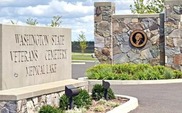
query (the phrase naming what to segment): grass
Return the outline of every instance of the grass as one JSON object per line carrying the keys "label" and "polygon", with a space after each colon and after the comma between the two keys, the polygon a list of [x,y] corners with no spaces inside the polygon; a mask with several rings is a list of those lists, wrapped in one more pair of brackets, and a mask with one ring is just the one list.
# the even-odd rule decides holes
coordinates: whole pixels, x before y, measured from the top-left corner
{"label": "grass", "polygon": [[72,60],[84,60],[95,61],[95,58],[92,58],[92,54],[94,53],[72,53]]}

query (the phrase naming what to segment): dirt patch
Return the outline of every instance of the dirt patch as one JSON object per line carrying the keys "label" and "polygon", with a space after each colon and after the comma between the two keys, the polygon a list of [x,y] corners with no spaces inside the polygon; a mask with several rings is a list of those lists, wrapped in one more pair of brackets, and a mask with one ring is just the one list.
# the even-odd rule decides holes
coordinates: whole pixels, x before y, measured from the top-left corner
{"label": "dirt patch", "polygon": [[120,97],[116,97],[116,99],[109,100],[107,101],[103,99],[102,99],[98,101],[94,101],[93,99],[92,104],[89,108],[86,113],[105,113],[113,109],[118,106],[123,104],[129,100],[130,99]]}

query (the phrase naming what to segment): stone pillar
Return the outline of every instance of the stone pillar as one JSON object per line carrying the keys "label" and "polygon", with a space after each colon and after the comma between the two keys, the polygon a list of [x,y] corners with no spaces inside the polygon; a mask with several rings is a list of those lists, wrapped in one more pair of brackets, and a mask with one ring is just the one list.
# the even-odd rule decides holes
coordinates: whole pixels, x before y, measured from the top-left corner
{"label": "stone pillar", "polygon": [[113,3],[109,2],[97,2],[93,5],[95,6],[94,21],[94,25],[95,45],[95,55],[99,61],[99,62],[104,63],[112,63],[112,33],[111,35],[112,27],[111,23],[112,19],[112,15],[114,14],[115,10],[115,5]]}
{"label": "stone pillar", "polygon": [[181,25],[182,19],[182,1],[180,0],[166,0],[165,2],[165,6],[166,10],[165,11],[166,15],[165,30],[166,39],[165,48],[165,62],[166,66],[171,67],[175,69],[182,70],[182,36],[182,29]]}

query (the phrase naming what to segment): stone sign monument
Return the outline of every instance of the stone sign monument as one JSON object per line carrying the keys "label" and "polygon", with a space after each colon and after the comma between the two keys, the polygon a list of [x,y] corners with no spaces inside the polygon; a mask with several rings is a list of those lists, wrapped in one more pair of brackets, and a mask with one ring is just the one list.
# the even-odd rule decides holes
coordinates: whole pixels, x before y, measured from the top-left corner
{"label": "stone sign monument", "polygon": [[60,97],[64,94],[65,86],[70,85],[83,89],[87,88],[88,83],[87,82],[71,79],[71,72],[72,74],[71,65],[71,29],[65,28],[42,27],[34,26],[3,25],[0,24],[0,65],[1,63],[0,70],[0,113],[38,113],[40,108],[44,105],[50,105],[55,107],[59,107]]}
{"label": "stone sign monument", "polygon": [[95,55],[100,62],[103,63],[117,64],[118,63],[148,63],[152,65],[164,65],[168,67],[182,71],[182,24],[181,26],[182,18],[182,0],[165,0],[164,3],[165,6],[164,13],[156,14],[138,14],[118,15],[114,14],[115,10],[115,5],[110,2],[98,2],[94,4],[95,8],[95,13],[94,17],[95,29],[94,33],[95,37]]}
{"label": "stone sign monument", "polygon": [[70,64],[71,64],[71,29],[61,28],[40,27],[30,26],[4,25],[0,25],[0,43],[1,47],[0,52],[0,64],[1,62],[0,71],[0,89],[2,90],[21,87],[46,83],[69,79],[71,78],[71,68]]}
{"label": "stone sign monument", "polygon": [[138,14],[120,15],[114,14],[115,10],[115,6],[114,3],[108,2],[98,2],[94,4],[95,6],[95,13],[94,17],[95,29],[95,55],[100,62],[103,63],[117,64],[118,63],[142,63],[161,64],[162,60],[164,62],[164,53],[161,48],[164,47],[164,41],[161,40],[160,29],[164,29],[161,23],[164,22],[163,18],[162,18],[161,14]]}

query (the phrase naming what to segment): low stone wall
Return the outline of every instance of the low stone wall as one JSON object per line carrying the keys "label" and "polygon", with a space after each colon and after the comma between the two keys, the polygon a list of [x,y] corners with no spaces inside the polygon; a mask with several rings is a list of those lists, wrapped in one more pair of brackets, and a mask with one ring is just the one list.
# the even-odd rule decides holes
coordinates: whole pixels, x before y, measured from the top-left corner
{"label": "low stone wall", "polygon": [[[45,84],[41,85],[32,86],[24,88],[15,89],[9,90],[0,91],[0,97],[3,97],[1,98],[0,99],[0,112],[3,113],[38,113],[38,112],[43,105],[49,105],[57,107],[59,107],[59,102],[60,98],[64,93],[64,89],[65,85],[72,85],[79,88],[85,89],[87,90],[88,83],[86,82],[75,80],[65,80],[65,81],[54,83]],[[56,86],[55,86],[56,84],[60,84]],[[30,89],[36,89],[34,90],[30,91],[32,90]],[[46,87],[47,86],[49,87]]]}
{"label": "low stone wall", "polygon": [[39,109],[44,105],[49,105],[57,107],[59,107],[59,100],[63,93],[64,95],[64,92],[58,92],[56,93],[55,93],[44,95],[39,96],[25,99],[23,99],[15,101],[0,101],[0,109],[1,113],[38,113]]}

